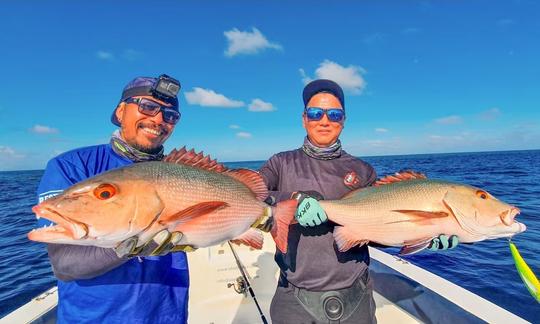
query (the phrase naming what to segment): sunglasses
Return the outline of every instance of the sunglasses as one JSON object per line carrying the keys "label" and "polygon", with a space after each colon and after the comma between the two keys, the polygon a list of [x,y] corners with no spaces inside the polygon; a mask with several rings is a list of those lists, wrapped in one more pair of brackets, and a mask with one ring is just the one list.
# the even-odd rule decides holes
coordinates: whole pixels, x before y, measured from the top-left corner
{"label": "sunglasses", "polygon": [[308,120],[313,121],[320,121],[325,114],[330,121],[335,122],[340,122],[344,120],[345,116],[345,112],[343,109],[335,108],[328,109],[324,109],[317,107],[305,107],[305,114]]}
{"label": "sunglasses", "polygon": [[180,117],[180,113],[174,109],[164,106],[163,106],[156,102],[149,99],[143,98],[129,98],[124,101],[127,103],[136,103],[138,106],[138,111],[143,114],[149,116],[156,116],[161,110],[163,120],[167,123],[174,125],[179,121]]}

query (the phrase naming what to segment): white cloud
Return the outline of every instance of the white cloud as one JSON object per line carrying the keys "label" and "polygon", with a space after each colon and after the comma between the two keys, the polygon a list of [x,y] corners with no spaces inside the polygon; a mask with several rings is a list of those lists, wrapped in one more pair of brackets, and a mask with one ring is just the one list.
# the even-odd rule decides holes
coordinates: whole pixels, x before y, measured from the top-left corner
{"label": "white cloud", "polygon": [[123,51],[122,57],[127,60],[130,61],[135,61],[140,59],[143,57],[143,53],[139,51],[132,49],[127,49]]}
{"label": "white cloud", "polygon": [[233,125],[229,125],[229,128],[234,129],[240,129],[240,127],[241,126],[237,125],[231,124]]}
{"label": "white cloud", "polygon": [[225,56],[230,57],[241,54],[256,54],[266,49],[273,49],[280,50],[283,48],[280,44],[269,42],[263,34],[256,28],[252,28],[252,32],[246,31],[241,31],[236,28],[231,29],[233,30],[225,31],[224,34],[228,42],[228,47],[225,52]]}
{"label": "white cloud", "polygon": [[100,50],[96,52],[96,57],[101,60],[108,61],[112,61],[116,60],[117,57],[128,61],[135,61],[140,59],[143,58],[143,53],[139,51],[132,49],[124,49],[120,54],[116,55],[112,52],[103,50]]}
{"label": "white cloud", "polygon": [[[329,79],[334,81],[340,85],[343,89],[352,93],[353,94],[359,94],[363,91],[367,84],[362,75],[367,72],[359,66],[350,65],[346,67],[330,60],[326,59],[318,67],[315,72],[316,79]],[[303,69],[299,69],[302,76],[302,81],[306,84],[314,79],[306,75]]]}
{"label": "white cloud", "polygon": [[12,148],[8,146],[1,146],[0,144],[0,154],[2,157],[2,159],[10,158],[11,159],[18,159],[23,158],[26,156],[17,152]]}
{"label": "white cloud", "polygon": [[245,106],[244,102],[230,99],[225,96],[214,91],[209,89],[205,89],[197,87],[194,87],[192,92],[185,92],[185,96],[189,104],[202,106],[209,107],[220,107],[233,108]]}
{"label": "white cloud", "polygon": [[110,52],[101,50],[99,50],[96,54],[97,57],[102,60],[110,61],[114,60],[114,54]]}
{"label": "white cloud", "polygon": [[240,132],[236,133],[236,136],[240,138],[251,138],[252,136],[252,134],[247,132]]}
{"label": "white cloud", "polygon": [[304,70],[305,69],[300,68],[299,71],[302,77],[302,83],[305,85],[310,82],[314,80],[306,74]]}
{"label": "white cloud", "polygon": [[54,134],[59,132],[58,129],[47,126],[41,125],[35,125],[29,130],[32,132],[38,134]]}
{"label": "white cloud", "polygon": [[435,120],[436,123],[441,124],[448,125],[453,124],[457,124],[462,123],[462,119],[461,117],[456,115],[451,115],[453,116],[449,116],[441,118]]}
{"label": "white cloud", "polygon": [[385,133],[389,131],[388,129],[384,128],[376,128],[375,131],[381,133]]}
{"label": "white cloud", "polygon": [[265,102],[262,100],[257,98],[252,100],[248,107],[248,110],[254,112],[268,112],[275,111],[276,109],[271,103]]}
{"label": "white cloud", "polygon": [[499,108],[495,107],[481,113],[480,116],[481,119],[487,121],[495,120],[496,119],[500,116],[501,112]]}

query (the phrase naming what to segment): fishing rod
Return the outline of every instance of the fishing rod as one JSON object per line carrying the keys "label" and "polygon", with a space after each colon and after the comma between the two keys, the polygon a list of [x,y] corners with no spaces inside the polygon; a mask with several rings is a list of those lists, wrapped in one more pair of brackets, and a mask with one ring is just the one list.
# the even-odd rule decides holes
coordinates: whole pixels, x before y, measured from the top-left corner
{"label": "fishing rod", "polygon": [[261,317],[263,324],[268,324],[268,323],[257,300],[254,292],[251,286],[247,276],[243,268],[243,266],[234,249],[230,241],[228,241],[228,243],[235,259],[237,265],[239,269],[249,291],[251,296],[253,299]]}

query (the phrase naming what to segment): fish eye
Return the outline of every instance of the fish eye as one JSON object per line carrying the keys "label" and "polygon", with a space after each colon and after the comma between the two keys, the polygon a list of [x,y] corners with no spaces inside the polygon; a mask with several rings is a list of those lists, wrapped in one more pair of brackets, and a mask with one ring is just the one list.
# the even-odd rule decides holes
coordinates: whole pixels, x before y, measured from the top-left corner
{"label": "fish eye", "polygon": [[100,185],[94,189],[94,193],[93,191],[95,197],[101,200],[106,200],[112,198],[116,193],[116,189],[113,185],[109,184],[102,184]]}
{"label": "fish eye", "polygon": [[487,193],[485,191],[479,190],[476,192],[476,196],[482,199],[487,199],[488,197]]}

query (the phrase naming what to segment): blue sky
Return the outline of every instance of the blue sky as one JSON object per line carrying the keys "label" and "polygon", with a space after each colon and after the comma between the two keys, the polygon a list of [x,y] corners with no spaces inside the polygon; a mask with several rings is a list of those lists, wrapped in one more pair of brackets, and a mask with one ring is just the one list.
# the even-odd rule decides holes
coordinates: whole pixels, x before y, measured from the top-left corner
{"label": "blue sky", "polygon": [[346,93],[347,122],[341,137],[344,148],[355,156],[528,149],[540,149],[540,6],[533,1],[229,1],[119,1],[113,2],[3,1],[0,5],[0,67],[2,81],[0,91],[0,170],[42,169],[49,158],[73,148],[107,142],[115,127],[108,121],[125,84],[136,76],[156,76],[164,72],[181,80],[181,120],[165,149],[187,145],[224,161],[265,160],[276,152],[298,148],[303,140],[301,91],[308,80],[321,77],[333,79],[342,85]]}

